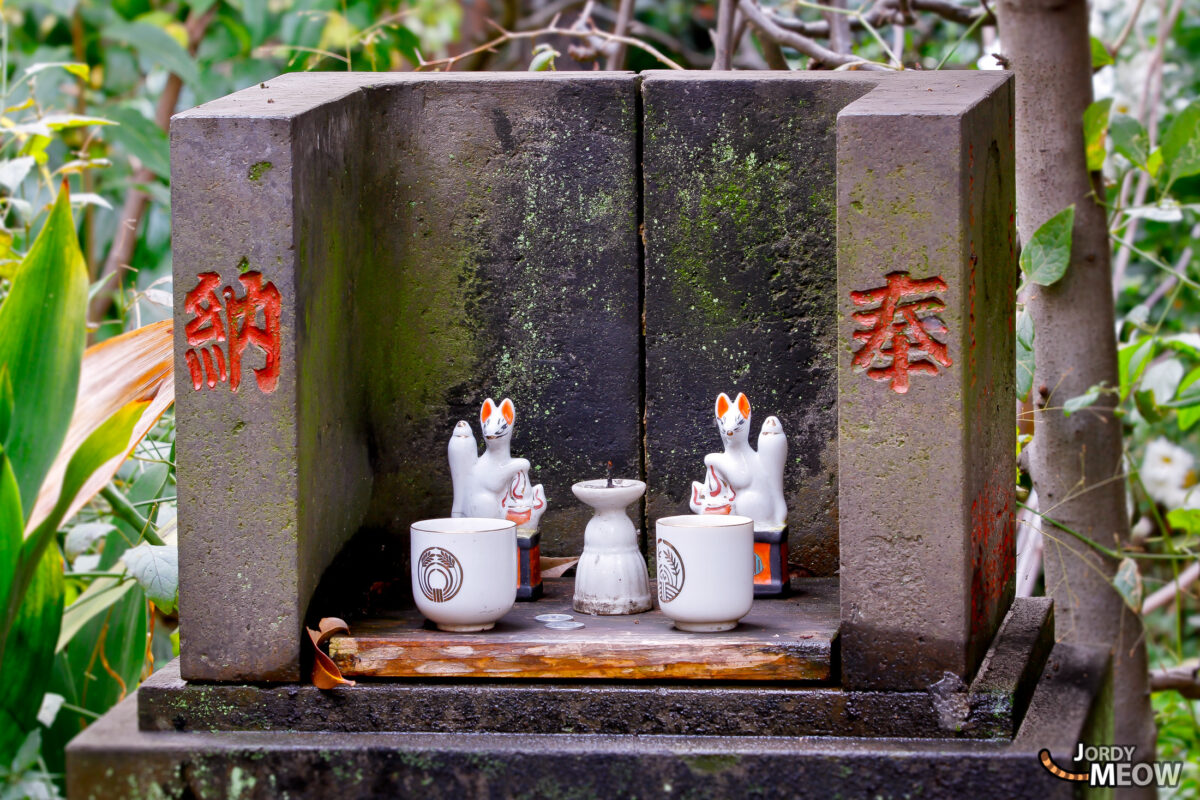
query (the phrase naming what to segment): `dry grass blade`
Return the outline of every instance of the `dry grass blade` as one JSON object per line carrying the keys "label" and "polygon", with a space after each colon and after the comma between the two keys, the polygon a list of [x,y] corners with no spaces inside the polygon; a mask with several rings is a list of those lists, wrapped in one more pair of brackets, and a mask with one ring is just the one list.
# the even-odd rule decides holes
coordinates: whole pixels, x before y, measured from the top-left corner
{"label": "dry grass blade", "polygon": [[174,400],[172,322],[167,320],[142,327],[88,348],[84,355],[75,408],[64,443],[43,484],[26,528],[27,534],[45,519],[57,501],[68,462],[79,446],[110,417],[131,402],[150,401],[134,428],[128,448],[119,456],[107,462],[90,477],[73,500],[64,519],[69,519],[108,483],[136,444],[144,437]]}

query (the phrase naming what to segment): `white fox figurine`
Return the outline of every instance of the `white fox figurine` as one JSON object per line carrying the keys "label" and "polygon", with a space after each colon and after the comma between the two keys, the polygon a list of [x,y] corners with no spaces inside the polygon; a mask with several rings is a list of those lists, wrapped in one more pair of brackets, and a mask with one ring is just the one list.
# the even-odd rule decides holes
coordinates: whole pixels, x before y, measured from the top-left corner
{"label": "white fox figurine", "polygon": [[515,418],[515,407],[507,397],[498,405],[489,397],[483,404],[479,415],[486,450],[479,456],[478,445],[467,421],[458,421],[448,445],[448,453],[454,496],[451,516],[508,519],[516,523],[520,534],[535,533],[547,503],[542,485],[530,486],[528,475],[530,464],[527,459],[511,457],[510,447]]}
{"label": "white fox figurine", "polygon": [[787,450],[787,442],[779,419],[773,415],[767,418],[760,429],[757,452],[748,443],[752,407],[744,393],[739,393],[734,402],[723,392],[717,397],[715,409],[716,423],[724,444],[724,453],[709,453],[704,460],[708,474],[705,483],[693,482],[690,509],[697,514],[732,514],[750,517],[754,520],[756,531],[779,531],[786,526],[787,511],[783,490],[783,473]]}

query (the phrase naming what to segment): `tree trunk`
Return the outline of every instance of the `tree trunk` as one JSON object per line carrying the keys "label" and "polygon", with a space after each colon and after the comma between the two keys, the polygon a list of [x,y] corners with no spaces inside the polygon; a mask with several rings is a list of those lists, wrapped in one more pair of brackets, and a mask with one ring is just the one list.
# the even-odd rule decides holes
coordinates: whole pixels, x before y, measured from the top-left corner
{"label": "tree trunk", "polygon": [[[1093,98],[1087,4],[1085,0],[1002,0],[999,21],[1000,36],[1016,75],[1016,158],[1019,225],[1024,242],[1047,219],[1073,203],[1076,209],[1071,263],[1064,277],[1052,287],[1033,286],[1029,301],[1035,329],[1035,374],[1033,397],[1037,426],[1029,465],[1043,514],[1108,547],[1117,547],[1130,536],[1122,466],[1122,432],[1111,395],[1104,395],[1090,413],[1062,414],[1063,403],[1103,381],[1117,386],[1117,365],[1109,238],[1104,210],[1093,198],[1104,195],[1097,176],[1087,172],[1081,116]],[[1055,601],[1058,637],[1065,641],[1100,644],[1112,648],[1114,669],[1114,722],[1116,742],[1137,745],[1137,760],[1152,760],[1155,734],[1149,702],[1147,664],[1140,618],[1127,608],[1109,580],[1117,565],[1071,536],[1044,523],[1046,586]]]}

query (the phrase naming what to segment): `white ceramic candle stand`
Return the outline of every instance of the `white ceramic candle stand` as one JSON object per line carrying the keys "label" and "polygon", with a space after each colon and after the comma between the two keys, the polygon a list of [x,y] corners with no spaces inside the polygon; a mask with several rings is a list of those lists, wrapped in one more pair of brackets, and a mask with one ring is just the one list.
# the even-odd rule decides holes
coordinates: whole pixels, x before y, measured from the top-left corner
{"label": "white ceramic candle stand", "polygon": [[595,513],[586,526],[584,549],[577,566],[573,607],[576,611],[592,615],[618,615],[638,613],[651,610],[652,604],[646,563],[638,547],[638,530],[625,512],[626,507],[638,500],[646,490],[645,482],[633,480],[608,480],[601,479],[576,483],[572,487],[573,493],[583,502],[594,509]]}

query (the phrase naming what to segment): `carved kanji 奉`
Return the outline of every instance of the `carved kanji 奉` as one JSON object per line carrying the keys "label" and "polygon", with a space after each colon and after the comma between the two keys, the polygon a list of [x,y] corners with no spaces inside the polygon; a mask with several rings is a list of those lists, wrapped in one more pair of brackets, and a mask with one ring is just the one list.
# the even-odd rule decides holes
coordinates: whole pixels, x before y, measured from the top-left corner
{"label": "carved kanji \u5949", "polygon": [[[185,324],[185,335],[191,348],[184,354],[195,390],[199,390],[205,385],[212,390],[220,382],[228,382],[232,391],[236,392],[240,386],[244,351],[251,344],[261,349],[266,357],[263,366],[254,370],[259,389],[265,393],[274,392],[279,377],[281,346],[280,321],[281,295],[273,283],[263,281],[261,273],[254,271],[238,276],[245,293],[239,298],[232,287],[226,286],[221,292],[225,300],[224,309],[216,288],[221,284],[219,275],[212,272],[199,273],[197,286],[185,296],[185,311],[194,316]],[[224,341],[228,343],[228,360],[221,345]],[[262,325],[257,324],[260,310],[262,314]]]}
{"label": "carved kanji \u5949", "polygon": [[[902,394],[909,390],[909,372],[919,372],[938,375],[938,363],[944,368],[953,365],[946,346],[932,337],[931,332],[945,330],[942,322],[935,314],[945,309],[944,301],[932,295],[948,290],[945,281],[938,277],[915,280],[906,272],[893,272],[886,276],[887,286],[864,291],[851,291],[850,296],[854,305],[871,307],[853,313],[854,320],[865,328],[853,332],[854,339],[862,343],[856,351],[852,362],[856,371],[864,371],[874,380],[891,380],[891,389]],[[883,363],[875,365],[877,357]]]}

